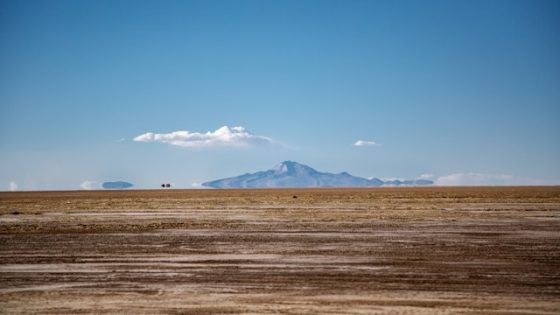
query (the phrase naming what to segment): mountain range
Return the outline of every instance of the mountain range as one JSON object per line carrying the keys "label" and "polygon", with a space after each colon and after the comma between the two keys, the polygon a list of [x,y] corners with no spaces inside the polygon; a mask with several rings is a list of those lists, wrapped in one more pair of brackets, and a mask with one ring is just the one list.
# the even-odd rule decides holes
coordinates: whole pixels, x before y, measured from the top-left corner
{"label": "mountain range", "polygon": [[101,186],[105,189],[127,189],[133,187],[133,184],[123,181],[115,181],[113,182],[104,182]]}
{"label": "mountain range", "polygon": [[337,174],[320,172],[308,166],[292,161],[284,161],[271,169],[254,173],[248,173],[235,177],[220,179],[203,183],[201,186],[215,188],[284,188],[293,187],[297,188],[312,187],[374,187],[387,185],[394,186],[406,185],[411,186],[432,185],[432,181],[420,179],[418,180],[392,180],[386,181],[376,178],[369,179],[353,176],[346,172],[336,173]]}

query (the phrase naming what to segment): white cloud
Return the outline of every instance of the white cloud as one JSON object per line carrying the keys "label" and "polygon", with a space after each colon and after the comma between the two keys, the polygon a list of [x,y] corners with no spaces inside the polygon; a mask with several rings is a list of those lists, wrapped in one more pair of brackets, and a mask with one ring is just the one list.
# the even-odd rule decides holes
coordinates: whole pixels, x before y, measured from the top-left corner
{"label": "white cloud", "polygon": [[265,145],[273,143],[272,139],[264,136],[260,136],[252,134],[243,127],[232,127],[224,126],[216,130],[204,133],[184,131],[175,131],[170,133],[158,134],[150,132],[137,136],[132,140],[139,142],[161,142],[177,146],[193,148],[206,147],[217,147],[221,146],[242,147]]}
{"label": "white cloud", "polygon": [[482,186],[486,185],[490,186],[501,185],[534,185],[545,184],[544,182],[540,181],[516,177],[511,175],[493,174],[486,174],[469,172],[471,173],[457,173],[438,177],[435,181],[435,185],[448,186],[471,186],[478,185]]}
{"label": "white cloud", "polygon": [[12,181],[12,182],[9,183],[9,191],[16,191],[18,190],[18,186],[17,183],[16,183]]}
{"label": "white cloud", "polygon": [[390,178],[381,178],[382,181],[402,181],[406,180],[404,178],[392,177]]}
{"label": "white cloud", "polygon": [[194,182],[191,184],[191,188],[194,189],[203,189],[207,187],[202,186],[202,184],[198,182]]}
{"label": "white cloud", "polygon": [[378,145],[375,141],[367,140],[358,140],[352,145],[360,147],[367,146],[374,146]]}
{"label": "white cloud", "polygon": [[420,175],[417,179],[430,180],[434,179],[436,175],[427,173],[425,174]]}
{"label": "white cloud", "polygon": [[87,180],[80,185],[80,187],[84,190],[90,190],[94,189],[95,182]]}

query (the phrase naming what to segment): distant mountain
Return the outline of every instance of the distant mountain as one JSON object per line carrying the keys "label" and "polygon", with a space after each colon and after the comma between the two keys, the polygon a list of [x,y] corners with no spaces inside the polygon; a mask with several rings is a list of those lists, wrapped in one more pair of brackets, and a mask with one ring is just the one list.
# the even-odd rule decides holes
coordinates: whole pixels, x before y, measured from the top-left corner
{"label": "distant mountain", "polygon": [[125,189],[133,187],[133,184],[132,184],[128,182],[120,181],[117,181],[113,182],[104,182],[101,186],[105,189]]}
{"label": "distant mountain", "polygon": [[216,180],[203,183],[202,186],[216,188],[258,188],[305,187],[372,187],[386,185],[430,185],[434,183],[426,180],[398,181],[385,182],[377,178],[369,179],[353,176],[345,172],[336,174],[319,172],[308,166],[291,161],[284,161],[270,170],[253,173],[248,173],[235,177]]}

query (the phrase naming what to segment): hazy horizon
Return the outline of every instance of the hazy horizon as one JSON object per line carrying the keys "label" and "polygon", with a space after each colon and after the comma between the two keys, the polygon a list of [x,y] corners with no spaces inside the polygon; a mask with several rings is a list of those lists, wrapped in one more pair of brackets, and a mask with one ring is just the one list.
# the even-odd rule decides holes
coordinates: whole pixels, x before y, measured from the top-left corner
{"label": "hazy horizon", "polygon": [[136,188],[158,188],[161,183],[173,183],[175,188],[193,188],[202,182],[270,169],[284,160],[296,161],[324,172],[345,172],[362,177],[414,179],[423,177],[442,185],[560,185],[560,35],[560,2],[556,1],[123,1],[7,1],[0,2],[0,190],[54,190],[99,188],[102,182],[121,180],[133,183]]}

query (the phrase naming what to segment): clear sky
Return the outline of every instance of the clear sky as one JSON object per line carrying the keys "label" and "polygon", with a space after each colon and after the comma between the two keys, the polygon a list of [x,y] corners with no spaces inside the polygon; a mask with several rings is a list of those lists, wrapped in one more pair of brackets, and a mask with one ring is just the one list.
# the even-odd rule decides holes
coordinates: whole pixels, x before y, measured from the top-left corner
{"label": "clear sky", "polygon": [[341,1],[138,1],[54,1],[1,1],[0,6],[0,190],[65,189],[96,188],[102,181],[127,180],[142,188],[158,187],[163,181],[187,188],[194,183],[271,168],[282,160],[294,160],[322,171],[336,172],[347,171],[356,176],[387,178],[432,178],[441,184],[474,183],[560,183],[560,1]]}

